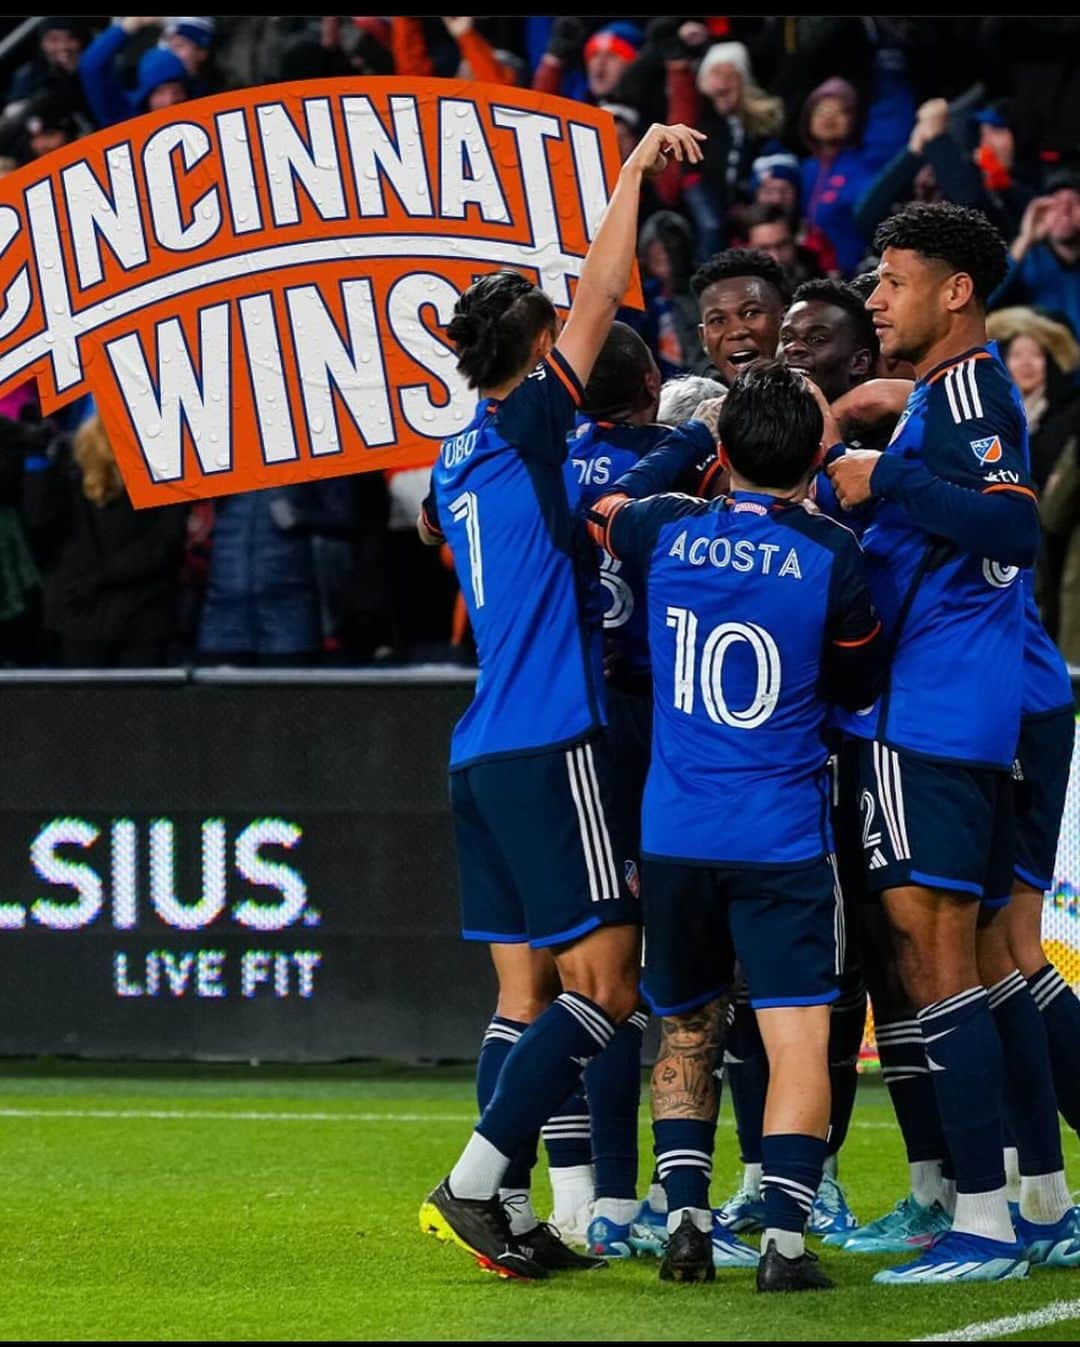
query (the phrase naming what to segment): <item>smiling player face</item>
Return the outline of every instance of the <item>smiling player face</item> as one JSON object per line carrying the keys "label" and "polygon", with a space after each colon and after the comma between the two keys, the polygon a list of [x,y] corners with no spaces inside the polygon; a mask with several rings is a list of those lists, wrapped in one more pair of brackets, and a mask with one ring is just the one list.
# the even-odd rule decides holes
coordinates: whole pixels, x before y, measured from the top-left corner
{"label": "smiling player face", "polygon": [[730,385],[741,370],[757,361],[775,357],[783,308],[781,299],[768,282],[757,276],[724,278],[710,285],[699,297],[700,323],[699,330],[704,348],[725,381]]}
{"label": "smiling player face", "polygon": [[906,360],[915,365],[934,347],[948,329],[948,311],[945,304],[945,291],[951,275],[949,268],[938,259],[927,259],[912,250],[885,248],[878,270],[878,284],[865,301],[879,337],[882,356],[889,360]]}

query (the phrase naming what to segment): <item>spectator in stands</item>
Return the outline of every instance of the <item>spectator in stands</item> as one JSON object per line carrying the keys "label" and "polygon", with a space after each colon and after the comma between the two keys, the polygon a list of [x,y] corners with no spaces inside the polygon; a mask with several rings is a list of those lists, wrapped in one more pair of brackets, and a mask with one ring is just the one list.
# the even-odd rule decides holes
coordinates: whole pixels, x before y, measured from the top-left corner
{"label": "spectator in stands", "polygon": [[5,115],[12,115],[18,111],[18,105],[46,91],[56,95],[72,109],[73,114],[85,117],[89,126],[89,115],[78,74],[79,59],[90,38],[90,30],[86,19],[74,17],[46,17],[41,19],[38,28],[38,51],[32,59],[18,68],[13,76],[5,98]]}
{"label": "spectator in stands", "polygon": [[187,507],[182,504],[135,511],[128,498],[109,440],[99,417],[93,415],[77,429],[72,453],[63,452],[43,470],[24,474],[24,512],[31,527],[48,529],[63,540],[57,559],[44,578],[44,625],[59,637],[61,662],[70,667],[151,667],[166,664],[176,630],[179,583]]}
{"label": "spectator in stands", "polygon": [[[446,33],[456,46],[459,57],[454,76],[463,79],[474,79],[497,84],[519,84],[525,75],[524,63],[511,53],[496,51],[478,30],[472,17],[456,16],[441,19]],[[396,75],[431,75],[437,73],[424,21],[417,17],[395,16],[391,19],[392,46]]]}
{"label": "spectator in stands", "polygon": [[1010,247],[1011,259],[1009,274],[990,300],[991,308],[1022,304],[1064,316],[1074,335],[1080,335],[1080,233],[1080,168],[1058,169],[1047,178],[1046,194],[1033,199],[1025,210],[1019,234]]}
{"label": "spectator in stands", "polygon": [[160,24],[160,19],[153,17],[124,17],[104,30],[84,51],[79,61],[79,73],[88,104],[99,128],[109,126],[140,113],[174,105],[191,97],[193,82],[184,63],[176,53],[157,45],[144,52],[138,63],[135,88],[125,89],[117,59],[130,39],[147,26]]}
{"label": "spectator in stands", "polygon": [[792,290],[809,280],[821,278],[823,274],[816,253],[797,242],[789,212],[779,205],[755,205],[745,214],[746,246],[766,252],[782,266]]}
{"label": "spectator in stands", "polygon": [[573,16],[559,16],[552,27],[548,47],[534,73],[532,87],[540,92],[561,93],[565,73],[580,61],[584,63],[585,85],[583,95],[586,101],[597,103],[612,98],[623,75],[635,60],[643,42],[643,33],[636,24],[622,20],[606,22],[590,36],[583,20]]}
{"label": "spectator in stands", "polygon": [[726,386],[717,380],[701,375],[692,374],[666,380],[661,389],[656,419],[658,424],[674,427],[682,424],[692,416],[702,401],[725,397],[727,390]]}
{"label": "spectator in stands", "polygon": [[855,223],[855,206],[873,177],[857,145],[858,112],[854,87],[845,80],[834,78],[825,81],[812,91],[804,107],[801,122],[804,143],[808,146],[811,155],[802,162],[802,198],[804,215],[809,222],[820,227],[835,248],[840,270],[845,277],[853,274],[866,249],[867,240]]}
{"label": "spectator in stands", "polygon": [[349,528],[348,478],[333,479],[235,494],[217,499],[208,582],[199,624],[198,659],[208,664],[301,666],[316,663],[322,646],[319,593],[311,540],[313,535],[346,536]]}
{"label": "spectator in stands", "polygon": [[[821,229],[802,218],[800,212],[800,196],[802,185],[802,171],[798,158],[786,150],[773,150],[756,157],[752,166],[751,184],[754,206],[779,206],[785,211],[798,246],[811,255],[820,273],[828,275],[837,275],[839,270],[835,249]],[[745,237],[748,212],[740,213],[738,227]]]}
{"label": "spectator in stands", "polygon": [[[33,380],[19,386],[0,399],[0,665],[7,667],[36,663],[40,644],[41,577],[27,539],[21,516],[24,464],[27,454],[40,447],[48,433],[40,437],[35,432],[37,401]],[[20,420],[23,412],[34,419],[29,423]]]}
{"label": "spectator in stands", "polygon": [[1057,463],[1048,480],[1040,501],[1040,516],[1046,539],[1047,571],[1053,571],[1037,588],[1044,622],[1069,665],[1080,666],[1080,437],[1074,429],[1065,442]]}
{"label": "spectator in stands", "polygon": [[671,124],[679,122],[697,127],[709,136],[702,146],[704,158],[698,166],[682,166],[682,198],[697,230],[699,259],[703,260],[727,245],[729,239],[728,216],[733,204],[750,201],[752,164],[767,143],[783,126],[784,110],[781,101],[764,93],[754,81],[747,49],[741,42],[719,42],[707,48],[695,75],[686,61],[670,71],[668,80],[669,102],[666,120]]}
{"label": "spectator in stands", "polygon": [[189,77],[190,97],[199,97],[223,91],[225,81],[215,62],[217,31],[214,19],[206,16],[170,18],[166,23],[159,45],[179,57]]}
{"label": "spectator in stands", "polygon": [[79,136],[79,127],[66,100],[52,91],[47,91],[21,105],[23,110],[19,119],[6,119],[0,126],[0,150],[9,155],[21,166],[74,141]]}
{"label": "spectator in stands", "polygon": [[690,285],[690,277],[694,269],[694,239],[690,227],[682,216],[672,211],[662,210],[650,215],[638,235],[638,260],[647,304],[656,306],[656,333],[654,342],[645,337],[666,376],[697,367],[704,368],[708,361],[702,350],[698,330],[698,304]]}

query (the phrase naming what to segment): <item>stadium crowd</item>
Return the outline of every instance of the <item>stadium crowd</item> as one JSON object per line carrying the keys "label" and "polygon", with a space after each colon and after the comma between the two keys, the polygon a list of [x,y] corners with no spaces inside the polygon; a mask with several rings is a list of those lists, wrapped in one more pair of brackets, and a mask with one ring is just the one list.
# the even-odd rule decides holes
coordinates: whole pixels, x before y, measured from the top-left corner
{"label": "stadium crowd", "polygon": [[[665,379],[693,373],[731,382],[707,351],[693,274],[723,249],[758,248],[779,263],[790,291],[808,280],[852,281],[876,268],[875,226],[908,201],[947,201],[981,210],[1010,241],[1010,272],[991,298],[989,326],[1025,399],[1044,536],[1037,573],[1043,619],[1070,663],[1080,664],[1080,80],[1073,56],[1080,23],[1076,18],[603,17],[229,17],[46,17],[6,57],[0,131],[0,174],[129,116],[234,87],[337,75],[436,75],[521,85],[598,104],[613,113],[624,159],[651,122],[684,123],[708,134],[701,163],[675,162],[641,191],[638,250],[647,308],[619,315],[643,337]],[[0,665],[137,666],[182,662],[299,665],[471,657],[472,645],[449,556],[420,546],[413,527],[428,471],[372,473],[146,512],[131,509],[101,425],[87,399],[44,421],[29,385],[0,403]]]}

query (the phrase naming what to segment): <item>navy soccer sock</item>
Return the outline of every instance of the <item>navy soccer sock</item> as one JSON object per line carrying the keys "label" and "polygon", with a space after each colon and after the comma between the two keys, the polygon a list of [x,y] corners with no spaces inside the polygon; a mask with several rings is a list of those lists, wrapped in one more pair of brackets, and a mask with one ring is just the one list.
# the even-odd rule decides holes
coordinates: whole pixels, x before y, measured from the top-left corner
{"label": "navy soccer sock", "polygon": [[659,1175],[666,1193],[669,1231],[678,1224],[679,1214],[686,1207],[702,1212],[710,1212],[709,1193],[716,1122],[692,1119],[662,1119],[653,1122],[654,1151]]}
{"label": "navy soccer sock", "polygon": [[984,989],[980,986],[966,989],[919,1010],[918,1017],[942,1123],[956,1175],[955,1230],[1010,1243],[1015,1239],[1006,1204],[1002,1127],[1003,1072],[1001,1046]]}
{"label": "navy soccer sock", "polygon": [[840,998],[832,1004],[828,1050],[831,1093],[830,1128],[827,1140],[827,1157],[836,1157],[846,1139],[855,1103],[858,1075],[857,1067],[866,1018],[867,993],[860,978],[847,980],[851,989],[842,990]]}
{"label": "navy soccer sock", "polygon": [[474,1132],[487,1146],[470,1143],[451,1176],[451,1191],[463,1197],[482,1197],[499,1186],[504,1173],[494,1174],[499,1165],[497,1156],[512,1157],[567,1099],[580,1082],[582,1068],[609,1043],[616,1027],[602,1008],[577,992],[563,992],[518,1039],[503,1064],[494,1093]]}
{"label": "navy soccer sock", "polygon": [[755,1013],[747,1001],[735,1003],[734,1014],[723,1050],[724,1074],[730,1089],[740,1149],[740,1157],[745,1165],[762,1165],[762,1133],[765,1104],[769,1076],[768,1061],[758,1027]]}
{"label": "navy soccer sock", "polygon": [[579,1084],[568,1099],[564,1102],[542,1127],[541,1132],[547,1155],[549,1167],[556,1169],[590,1165],[592,1149],[589,1110],[583,1086]]}
{"label": "navy soccer sock", "polygon": [[[528,1027],[528,1023],[494,1015],[485,1032],[477,1065],[476,1090],[480,1115],[484,1112],[494,1093],[502,1066],[514,1045]],[[502,1187],[519,1190],[531,1187],[531,1173],[537,1158],[537,1135],[532,1135],[513,1155],[502,1181]]]}
{"label": "navy soccer sock", "polygon": [[1058,1108],[1069,1126],[1080,1134],[1080,1002],[1054,966],[1049,963],[1028,979],[1028,984],[1045,1026]]}
{"label": "navy soccer sock", "polygon": [[617,1028],[609,1044],[584,1070],[592,1127],[592,1158],[595,1169],[595,1195],[597,1199],[635,1199],[637,1189],[638,1149],[638,1114],[640,1102],[642,1037],[648,1022],[648,1010],[640,1008]]}
{"label": "navy soccer sock", "polygon": [[1021,1175],[1044,1175],[1059,1172],[1064,1167],[1054,1087],[1045,1029],[1025,978],[1018,969],[988,989],[988,1001],[1002,1045],[1005,1088],[1004,1095],[1009,1128],[1019,1154]]}
{"label": "navy soccer sock", "polygon": [[766,1250],[770,1239],[775,1240],[779,1253],[786,1257],[798,1256],[803,1250],[803,1232],[822,1176],[827,1147],[825,1140],[805,1134],[767,1134],[762,1141],[762,1193],[765,1208],[764,1229],[761,1248]]}
{"label": "navy soccer sock", "polygon": [[875,1023],[875,1035],[884,1079],[904,1141],[910,1165],[932,1162],[940,1164],[946,1157],[948,1148],[941,1123],[937,1100],[926,1057],[921,1028],[917,1019],[912,1018],[885,1023]]}

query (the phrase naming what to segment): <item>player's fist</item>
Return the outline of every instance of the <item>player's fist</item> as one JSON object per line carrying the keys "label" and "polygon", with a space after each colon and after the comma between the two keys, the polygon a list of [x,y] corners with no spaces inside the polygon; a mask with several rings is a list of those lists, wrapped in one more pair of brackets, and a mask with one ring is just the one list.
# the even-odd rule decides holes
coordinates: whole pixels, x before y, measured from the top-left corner
{"label": "player's fist", "polygon": [[714,439],[718,439],[718,423],[721,410],[726,399],[722,396],[717,398],[707,399],[699,403],[692,415],[692,419],[703,421],[708,427]]}
{"label": "player's fist", "polygon": [[827,472],[841,507],[850,510],[870,500],[873,496],[870,480],[881,454],[875,451],[850,449],[827,465]]}

